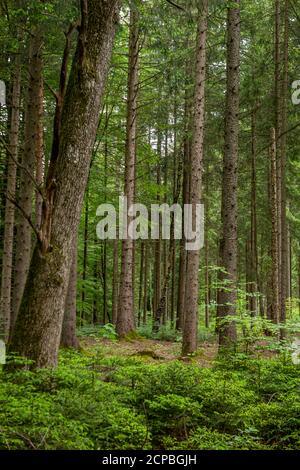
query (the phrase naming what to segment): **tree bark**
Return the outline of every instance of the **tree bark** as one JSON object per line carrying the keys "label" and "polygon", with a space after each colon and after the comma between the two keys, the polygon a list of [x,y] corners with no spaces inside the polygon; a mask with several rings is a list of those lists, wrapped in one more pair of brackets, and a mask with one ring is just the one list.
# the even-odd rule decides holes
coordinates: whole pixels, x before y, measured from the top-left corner
{"label": "tree bark", "polygon": [[80,344],[76,335],[76,315],[77,311],[76,307],[77,303],[77,242],[77,236],[75,236],[74,244],[73,248],[72,261],[69,278],[67,294],[65,304],[65,308],[62,328],[61,339],[60,343],[62,347],[78,349]]}
{"label": "tree bark", "polygon": [[[286,146],[287,136],[286,132],[287,128],[287,100],[289,83],[288,82],[288,51],[289,29],[289,13],[288,0],[285,0],[284,27],[283,75],[282,86],[281,94],[282,92],[281,121],[282,126],[281,128],[282,136],[280,142],[280,153],[281,161],[280,165],[281,177],[280,181],[281,185],[280,192],[281,201],[280,202],[281,211],[280,216],[281,216],[280,223],[281,227],[280,234],[281,238],[280,243],[281,254],[280,265],[281,278],[280,299],[280,322],[285,324],[286,318],[286,303],[288,295],[289,285],[289,277],[288,260],[289,256],[288,239],[288,229],[286,215],[287,200],[286,193],[286,162],[287,158],[286,153]],[[285,338],[285,332],[283,327],[280,332],[281,338]]]}
{"label": "tree bark", "polygon": [[225,141],[223,165],[222,204],[222,237],[220,243],[220,260],[222,271],[220,271],[219,280],[224,286],[220,288],[218,301],[219,337],[219,345],[231,347],[235,345],[237,339],[236,326],[235,321],[226,317],[236,316],[237,290],[237,252],[238,248],[237,243],[237,190],[238,174],[237,176],[238,154],[239,120],[239,88],[240,76],[239,72],[240,64],[240,1],[235,1],[236,7],[228,9],[227,28],[228,32],[227,43],[227,84],[226,99],[225,122]]}
{"label": "tree bark", "polygon": [[[124,194],[127,198],[128,208],[134,203],[135,179],[136,145],[136,130],[138,83],[138,67],[139,43],[138,12],[132,9],[130,13],[129,63],[128,68],[127,126],[126,137],[125,160],[125,187]],[[133,241],[126,232],[122,245],[121,272],[118,312],[116,330],[120,338],[124,337],[135,330],[134,306],[133,291]],[[126,215],[127,221],[127,228],[132,218]]]}
{"label": "tree bark", "polygon": [[144,284],[143,291],[144,289],[143,315],[143,325],[146,325],[147,321],[148,301],[148,286],[149,266],[149,245],[148,241],[145,241],[145,256],[144,254],[145,260],[145,269],[144,280]]}
{"label": "tree bark", "polygon": [[270,318],[274,323],[278,323],[279,319],[279,292],[278,285],[279,287],[278,278],[278,254],[279,250],[278,245],[278,211],[277,213],[278,202],[276,170],[276,137],[275,130],[274,127],[271,131],[270,163],[271,165],[271,183],[270,187],[271,197],[271,218],[272,224],[271,247],[271,257],[272,263],[271,270],[270,298],[269,300],[270,304],[269,308],[270,314]]}
{"label": "tree bark", "polygon": [[117,237],[113,242],[113,275],[112,296],[112,322],[115,326],[117,322],[118,302],[118,297],[119,291],[118,293],[119,274],[118,257],[119,247],[119,243]]}
{"label": "tree bark", "polygon": [[97,130],[100,107],[111,56],[114,37],[118,19],[119,5],[118,0],[88,0],[82,2],[82,20],[74,59],[63,104],[58,151],[53,153],[48,172],[46,191],[47,204],[43,203],[42,228],[32,258],[28,278],[11,344],[9,350],[33,360],[33,367],[56,367],[64,310],[64,306],[72,256],[72,242],[79,223],[85,189],[88,177],[93,147]]}
{"label": "tree bark", "polygon": [[[1,319],[4,339],[7,341],[9,336],[11,320],[11,300],[13,253],[14,228],[15,214],[15,208],[12,202],[6,198],[5,207],[4,230],[3,257],[2,262],[1,293],[0,303]],[[19,121],[20,111],[21,70],[21,66],[20,47],[17,54],[14,59],[12,77],[12,94],[11,103],[10,126],[8,139],[9,143],[8,150],[9,148],[7,170],[7,184],[6,193],[9,198],[15,199],[16,187],[16,180],[17,168],[15,162],[18,158]]]}
{"label": "tree bark", "polygon": [[[24,144],[24,150],[22,158],[22,165],[25,169],[21,169],[20,173],[19,204],[27,217],[32,218],[33,191],[34,187],[32,179],[35,175],[37,142],[40,114],[40,89],[42,77],[42,47],[43,43],[41,33],[37,27],[31,34],[29,48],[28,87],[25,117]],[[24,218],[23,214],[19,213],[16,234],[16,252],[14,274],[14,282],[12,302],[12,308],[11,331],[12,331],[18,314],[23,293],[28,273],[32,249],[32,230],[28,220]]]}
{"label": "tree bark", "polygon": [[[202,181],[203,156],[204,138],[205,104],[206,55],[206,46],[208,15],[208,0],[202,1],[202,12],[199,11],[199,21],[197,37],[196,76],[195,75],[196,84],[194,102],[194,113],[192,145],[190,167],[190,183],[189,202],[192,206],[192,226],[196,228],[196,206],[201,203]],[[199,273],[200,251],[197,249],[192,251],[187,251],[187,273],[185,293],[185,312],[183,332],[182,354],[185,355],[195,352],[197,348],[198,322]]]}

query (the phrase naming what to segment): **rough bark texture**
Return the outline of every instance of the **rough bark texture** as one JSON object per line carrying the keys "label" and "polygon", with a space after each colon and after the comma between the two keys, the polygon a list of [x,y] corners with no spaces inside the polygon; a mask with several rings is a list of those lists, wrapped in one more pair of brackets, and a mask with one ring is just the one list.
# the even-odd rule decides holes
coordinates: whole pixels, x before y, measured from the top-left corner
{"label": "rough bark texture", "polygon": [[[201,203],[202,181],[203,157],[204,135],[205,107],[205,89],[206,67],[206,43],[207,31],[208,9],[208,1],[204,0],[202,11],[199,15],[199,22],[197,38],[196,79],[194,110],[193,135],[190,166],[190,185],[189,202],[192,206],[193,213],[192,217],[193,227],[196,227],[196,205]],[[183,355],[189,354],[195,352],[197,348],[198,317],[199,277],[200,250],[187,251],[187,273],[185,293],[185,311],[183,331],[183,338],[182,351]]]}
{"label": "rough bark texture", "polygon": [[138,309],[138,326],[140,326],[141,322],[142,305],[143,297],[143,287],[144,267],[144,259],[145,243],[143,242],[141,243],[140,256],[140,264],[139,283],[139,290]]}
{"label": "rough bark texture", "polygon": [[144,288],[143,286],[144,291],[144,295],[143,300],[144,298],[143,307],[143,324],[145,325],[147,321],[148,300],[148,287],[149,267],[149,242],[145,240],[145,267],[144,284]]}
{"label": "rough bark texture", "polygon": [[271,217],[272,224],[271,247],[271,260],[272,260],[270,285],[269,312],[270,318],[274,323],[278,323],[279,319],[279,304],[278,261],[278,211],[277,213],[278,201],[277,187],[276,180],[276,137],[275,130],[274,127],[271,131],[270,163],[271,167],[270,189]]}
{"label": "rough bark texture", "polygon": [[277,254],[278,266],[277,270],[278,278],[278,287],[277,287],[279,299],[279,306],[281,302],[281,283],[282,279],[281,262],[281,215],[282,211],[281,204],[281,190],[282,186],[281,179],[282,162],[281,151],[281,147],[279,137],[282,131],[282,67],[281,60],[282,62],[281,45],[281,31],[282,27],[281,14],[281,0],[275,0],[274,50],[274,63],[275,67],[274,72],[274,104],[275,112],[274,121],[276,141],[276,176],[277,218],[278,221],[277,226],[277,238],[278,236],[277,245]]}
{"label": "rough bark texture", "polygon": [[[35,170],[35,179],[38,186],[42,187],[44,176],[44,132],[43,126],[44,108],[44,98],[43,71],[43,66],[42,57],[40,53],[37,59],[39,61],[37,69],[38,75],[37,79],[39,80],[38,89],[39,87],[38,100],[38,118],[37,123],[36,142],[35,155],[36,159]],[[43,202],[41,194],[36,189],[35,196],[35,224],[39,229],[41,225],[42,213],[42,204]],[[42,36],[40,41],[42,47],[43,41]]]}
{"label": "rough bark texture", "polygon": [[[189,176],[190,170],[189,171],[191,143],[190,133],[191,121],[190,116],[191,114],[190,109],[191,105],[189,97],[188,87],[189,65],[188,63],[186,67],[187,80],[185,94],[185,136],[184,140],[183,163],[182,197],[183,205],[188,203],[189,185]],[[177,312],[176,325],[176,330],[182,330],[184,321],[185,303],[186,271],[187,252],[185,248],[185,244],[186,242],[184,234],[184,213],[182,219],[182,238],[180,242],[179,268],[178,287]]]}
{"label": "rough bark texture", "polygon": [[[32,218],[33,194],[34,185],[32,179],[35,175],[36,157],[36,146],[40,114],[40,107],[39,102],[42,68],[42,39],[40,31],[36,28],[33,32],[30,39],[29,50],[28,87],[25,117],[24,144],[24,149],[22,159],[22,165],[25,169],[21,169],[20,175],[19,199],[18,203],[28,218]],[[12,310],[11,329],[13,329],[19,310],[29,268],[32,249],[32,230],[28,221],[24,217],[19,211],[16,235],[16,251],[14,275],[14,284],[12,302]]]}
{"label": "rough bark texture", "polygon": [[[135,177],[136,143],[136,128],[137,106],[138,82],[138,65],[139,45],[138,14],[136,10],[131,10],[130,19],[129,58],[128,85],[127,124],[126,146],[125,153],[125,187],[124,194],[127,198],[128,208],[134,203]],[[124,337],[135,329],[133,290],[133,240],[128,236],[122,242],[121,276],[120,285],[118,311],[116,330],[120,337]],[[127,216],[128,225],[133,218]]]}
{"label": "rough bark texture", "polygon": [[77,311],[76,307],[77,303],[76,301],[77,297],[77,236],[76,236],[73,243],[72,263],[71,265],[66,298],[64,314],[61,337],[61,341],[60,343],[62,347],[78,349],[79,347],[79,342],[76,336],[76,315]]}
{"label": "rough bark texture", "polygon": [[13,351],[34,361],[33,367],[50,367],[56,365],[64,311],[64,307],[73,249],[73,238],[78,226],[84,194],[89,172],[91,156],[97,130],[100,107],[112,51],[113,42],[118,18],[119,4],[117,0],[88,0],[82,3],[82,20],[74,59],[63,105],[58,152],[53,154],[47,177],[47,204],[43,205],[42,225],[39,241],[34,250],[26,286],[9,351]]}
{"label": "rough bark texture", "polygon": [[256,152],[257,154],[256,145],[256,116],[253,110],[251,120],[251,135],[252,133],[251,142],[251,225],[249,259],[249,286],[248,286],[250,295],[249,298],[249,312],[254,316],[257,312],[257,300],[255,295],[258,289],[258,266],[257,243],[257,222],[256,199],[257,201],[256,192]]}
{"label": "rough bark texture", "polygon": [[[289,262],[288,229],[286,215],[287,200],[286,193],[286,162],[287,158],[286,151],[287,110],[288,82],[288,50],[289,28],[289,20],[288,16],[289,10],[287,0],[285,0],[284,37],[284,42],[283,61],[284,65],[282,87],[282,105],[281,109],[282,115],[282,125],[281,130],[283,134],[280,141],[281,157],[281,163],[280,167],[281,171],[281,189],[280,193],[281,201],[280,205],[281,207],[280,220],[281,228],[280,232],[281,240],[280,246],[281,252],[281,267],[280,265],[281,275],[280,302],[280,322],[284,323],[286,319],[286,303],[288,295],[289,285]],[[285,335],[284,329],[280,330],[282,339]]]}
{"label": "rough bark texture", "polygon": [[118,239],[115,239],[113,243],[113,272],[112,299],[112,322],[115,326],[117,321],[118,303],[118,293],[119,295],[118,288],[119,276],[118,255],[119,249],[118,245],[119,245]]}
{"label": "rough bark texture", "polygon": [[237,279],[237,176],[238,152],[239,120],[239,86],[240,76],[239,72],[240,64],[240,11],[239,7],[240,1],[236,1],[237,7],[228,9],[227,30],[228,28],[227,47],[227,84],[225,118],[225,141],[223,165],[222,204],[222,237],[220,243],[220,265],[222,269],[219,279],[224,286],[220,288],[218,302],[218,317],[220,321],[219,326],[219,344],[223,346],[231,346],[235,344],[237,338],[236,333],[236,326],[234,321],[225,317],[236,315],[237,289],[236,285]]}
{"label": "rough bark texture", "polygon": [[[2,267],[1,288],[0,309],[1,315],[0,320],[1,334],[3,332],[4,339],[7,340],[9,335],[11,318],[11,298],[12,276],[13,254],[14,225],[15,217],[15,207],[11,201],[7,199],[5,205],[4,233],[3,254]],[[12,79],[12,86],[11,109],[9,137],[7,173],[7,189],[6,187],[7,196],[11,199],[15,199],[16,187],[16,174],[17,170],[15,161],[17,161],[18,157],[19,118],[20,112],[20,98],[21,76],[21,65],[20,50],[14,60]]]}

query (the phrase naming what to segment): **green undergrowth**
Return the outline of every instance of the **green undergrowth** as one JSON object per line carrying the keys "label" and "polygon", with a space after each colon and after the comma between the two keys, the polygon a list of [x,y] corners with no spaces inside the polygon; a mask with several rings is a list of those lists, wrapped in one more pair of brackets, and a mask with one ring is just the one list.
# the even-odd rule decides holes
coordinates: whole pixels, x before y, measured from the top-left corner
{"label": "green undergrowth", "polygon": [[61,351],[59,367],[55,370],[41,370],[34,372],[20,370],[12,373],[0,372],[0,449],[168,449],[221,449],[300,449],[300,387],[299,366],[293,365],[287,357],[255,360],[244,354],[222,359],[215,363],[212,368],[202,368],[195,364],[177,361],[161,364],[146,363],[139,357],[107,356],[101,346],[81,352]]}

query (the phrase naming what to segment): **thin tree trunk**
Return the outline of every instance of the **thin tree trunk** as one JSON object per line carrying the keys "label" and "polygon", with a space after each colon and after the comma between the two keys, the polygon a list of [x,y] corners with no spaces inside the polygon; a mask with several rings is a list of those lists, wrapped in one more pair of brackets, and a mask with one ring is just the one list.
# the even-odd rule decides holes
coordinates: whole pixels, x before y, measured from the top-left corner
{"label": "thin tree trunk", "polygon": [[87,192],[85,206],[84,227],[83,250],[83,260],[82,281],[82,285],[81,300],[82,304],[81,313],[81,322],[83,323],[84,319],[85,305],[84,306],[86,299],[86,288],[85,284],[87,276],[87,272],[88,252],[88,235],[89,213],[88,194]]}
{"label": "thin tree trunk", "polygon": [[[3,254],[2,265],[1,290],[0,306],[1,316],[1,320],[3,323],[3,336],[6,341],[9,335],[11,320],[11,299],[12,277],[13,255],[14,226],[15,216],[15,209],[13,204],[7,199],[5,203],[4,234]],[[15,199],[16,187],[16,178],[17,168],[15,162],[18,158],[19,119],[20,113],[21,67],[20,47],[14,60],[12,76],[12,92],[11,105],[10,124],[8,140],[9,148],[7,170],[7,184],[6,193],[9,198]]]}
{"label": "thin tree trunk", "polygon": [[[185,94],[185,131],[183,157],[183,170],[182,193],[182,199],[183,205],[188,203],[189,186],[190,160],[191,139],[189,134],[191,129],[190,106],[191,106],[188,89],[188,81],[187,79]],[[178,286],[177,314],[176,325],[176,330],[182,330],[184,322],[185,300],[186,276],[187,252],[185,248],[185,244],[186,242],[184,234],[184,213],[182,219],[182,237],[180,241],[179,271]],[[186,67],[186,74],[188,78],[188,64]]]}
{"label": "thin tree trunk", "polygon": [[147,321],[148,301],[148,285],[149,265],[149,245],[148,241],[145,241],[145,265],[144,284],[144,288],[143,286],[144,292],[143,315],[143,325],[146,325]]}
{"label": "thin tree trunk", "polygon": [[143,297],[143,287],[144,267],[144,258],[145,244],[142,240],[141,244],[140,257],[140,270],[139,287],[139,291],[138,310],[138,326],[142,325],[141,324],[142,305]]}
{"label": "thin tree trunk", "polygon": [[[205,327],[209,329],[210,315],[209,309],[210,307],[210,287],[209,264],[209,249],[208,226],[208,197],[206,200],[206,208],[205,206],[206,213],[205,222],[206,220],[205,227]],[[208,186],[206,186],[206,196],[208,193]]]}
{"label": "thin tree trunk", "polygon": [[[204,136],[205,106],[205,90],[206,68],[206,45],[208,18],[208,0],[202,1],[202,12],[199,11],[199,21],[197,37],[196,75],[195,80],[196,84],[194,102],[194,113],[193,132],[190,168],[190,183],[189,202],[192,206],[192,226],[196,228],[196,207],[201,203],[203,158]],[[183,355],[189,354],[195,352],[197,348],[198,322],[199,273],[200,249],[196,249],[187,252],[187,273],[185,293],[185,310],[182,351]]]}
{"label": "thin tree trunk", "polygon": [[112,283],[113,281],[112,290],[112,321],[113,325],[116,325],[117,321],[118,303],[118,297],[119,291],[118,293],[119,274],[118,269],[119,271],[118,261],[119,249],[119,245],[118,238],[116,238],[113,242],[113,278]]}
{"label": "thin tree trunk", "polygon": [[250,284],[249,310],[252,316],[257,315],[257,300],[256,295],[258,288],[258,264],[257,241],[257,225],[256,202],[257,198],[256,193],[256,120],[255,110],[254,112],[253,110],[251,120],[251,189],[251,231],[249,257],[249,282]]}
{"label": "thin tree trunk", "polygon": [[271,269],[270,302],[270,318],[274,323],[278,323],[279,319],[279,301],[278,278],[278,251],[279,253],[278,244],[278,213],[277,211],[278,199],[276,179],[276,138],[275,129],[272,129],[271,134],[270,160],[271,164],[271,211],[272,229],[271,252],[272,265]]}
{"label": "thin tree trunk", "polygon": [[218,317],[220,321],[219,328],[219,342],[220,346],[234,346],[237,339],[236,325],[234,320],[226,317],[236,315],[237,291],[237,253],[238,249],[237,244],[237,191],[238,177],[237,173],[238,157],[239,117],[239,89],[240,75],[239,71],[240,63],[240,1],[235,1],[236,7],[228,9],[227,30],[228,30],[227,45],[227,85],[226,100],[225,123],[225,141],[223,167],[222,200],[222,236],[220,244],[220,261],[222,270],[219,277],[220,280],[225,286],[219,290],[218,311]]}
{"label": "thin tree trunk", "polygon": [[[35,176],[36,154],[36,142],[38,134],[40,114],[40,93],[42,58],[41,60],[42,46],[42,38],[38,29],[35,29],[30,38],[29,51],[28,88],[25,117],[24,146],[24,150],[22,158],[22,165],[27,169],[20,172],[19,204],[27,217],[32,218],[33,188],[33,183],[30,175]],[[14,275],[14,284],[12,302],[12,312],[11,329],[13,329],[19,310],[29,268],[32,249],[32,230],[28,221],[24,218],[23,214],[19,213],[17,225],[16,238],[16,251]]]}
{"label": "thin tree trunk", "polygon": [[281,179],[282,165],[281,146],[278,140],[282,132],[282,108],[283,104],[282,99],[282,68],[281,63],[282,59],[281,48],[281,0],[275,0],[275,18],[274,57],[275,69],[274,73],[275,113],[275,124],[276,146],[276,182],[277,190],[276,188],[277,206],[277,231],[278,241],[277,254],[278,266],[277,270],[278,278],[278,286],[276,290],[278,290],[279,308],[281,308],[281,301],[282,295],[281,291],[282,283],[281,256],[281,242],[282,238],[281,231],[281,217],[282,209],[281,205],[282,199],[281,194],[282,184]]}
{"label": "thin tree trunk", "polygon": [[[132,9],[130,13],[130,28],[129,49],[128,82],[127,121],[126,143],[125,154],[125,187],[124,194],[127,198],[128,208],[134,203],[135,179],[136,146],[137,110],[138,80],[139,33],[138,22],[138,12]],[[120,337],[124,337],[135,330],[134,305],[133,292],[133,241],[126,232],[125,238],[122,242],[121,276],[120,283],[118,312],[116,330]],[[126,215],[127,227],[133,218]]]}
{"label": "thin tree trunk", "polygon": [[[280,243],[281,254],[280,263],[281,280],[280,297],[280,322],[285,324],[286,318],[286,303],[288,295],[288,281],[289,277],[288,260],[289,256],[288,241],[288,230],[286,216],[286,208],[287,204],[286,195],[286,141],[287,119],[287,99],[289,82],[288,84],[288,51],[289,29],[289,13],[288,0],[285,0],[284,41],[284,45],[283,60],[284,66],[282,86],[282,104],[281,108],[282,116],[281,120],[282,124],[281,131],[283,134],[280,141],[280,151],[281,162],[280,166],[281,176],[280,184],[281,182],[280,198],[281,196],[280,206],[281,210],[280,215],[281,216],[280,223],[281,227],[280,234],[281,238]],[[285,336],[285,332],[282,327],[280,334],[283,339]]]}
{"label": "thin tree trunk", "polygon": [[[35,151],[36,155],[36,168],[35,179],[38,186],[42,187],[44,176],[44,131],[43,127],[44,107],[44,99],[43,70],[43,66],[42,57],[43,56],[39,55],[36,60],[39,61],[37,69],[37,77],[39,90],[38,97],[38,116],[36,138],[36,147]],[[43,202],[41,194],[36,190],[35,193],[35,222],[37,227],[40,228],[41,224],[42,212],[42,202]],[[43,40],[41,37],[41,46]]]}
{"label": "thin tree trunk", "polygon": [[[154,245],[155,256],[154,261],[154,295],[153,299],[154,313],[157,310],[161,295],[161,219],[159,216],[159,235],[157,240],[155,240]],[[157,142],[157,154],[159,158],[159,161],[157,165],[156,172],[156,181],[158,189],[160,189],[161,179],[161,171],[160,167],[161,161],[161,136],[160,131],[158,131]],[[160,205],[160,194],[158,191],[156,200],[158,205]]]}
{"label": "thin tree trunk", "polygon": [[76,309],[77,301],[76,303],[77,297],[77,236],[76,234],[73,244],[73,248],[72,261],[69,278],[67,294],[65,304],[65,308],[63,322],[62,326],[61,341],[60,343],[62,347],[78,349],[80,344],[76,335],[76,319],[77,307]]}
{"label": "thin tree trunk", "polygon": [[82,21],[78,37],[77,46],[62,109],[62,117],[59,128],[58,139],[54,146],[46,183],[46,196],[47,204],[43,204],[41,232],[33,254],[26,286],[11,343],[10,350],[33,361],[32,367],[54,367],[57,363],[57,356],[60,340],[69,273],[72,260],[72,241],[78,227],[86,185],[88,178],[91,158],[98,125],[100,107],[110,60],[116,27],[118,20],[119,4],[118,0],[103,1],[95,0],[82,1]]}

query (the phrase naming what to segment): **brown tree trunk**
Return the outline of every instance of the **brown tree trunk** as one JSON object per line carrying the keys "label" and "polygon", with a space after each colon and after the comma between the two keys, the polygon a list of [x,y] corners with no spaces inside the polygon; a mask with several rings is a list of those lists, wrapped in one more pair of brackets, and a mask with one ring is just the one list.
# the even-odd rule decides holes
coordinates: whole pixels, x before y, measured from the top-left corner
{"label": "brown tree trunk", "polygon": [[34,361],[33,367],[54,367],[57,363],[57,356],[60,340],[68,280],[72,258],[74,235],[77,231],[97,128],[102,97],[112,51],[113,42],[118,19],[119,5],[118,0],[105,1],[89,0],[82,2],[82,20],[74,59],[62,109],[62,115],[57,152],[53,152],[48,172],[46,194],[47,204],[43,203],[42,228],[32,258],[26,286],[9,350]]}
{"label": "brown tree trunk", "polygon": [[[277,247],[277,254],[278,266],[277,270],[278,278],[278,285],[276,289],[278,293],[279,309],[281,306],[281,300],[282,296],[281,293],[282,281],[281,258],[281,242],[282,238],[281,229],[281,217],[282,209],[281,205],[282,199],[281,195],[282,183],[281,181],[282,177],[282,165],[281,146],[279,140],[282,130],[282,104],[283,106],[282,97],[282,67],[281,63],[282,59],[281,48],[281,30],[282,26],[281,17],[281,0],[275,0],[275,13],[274,61],[275,65],[274,76],[275,119],[276,152],[276,176],[277,220],[277,234],[278,238]],[[280,319],[280,312],[279,314],[279,321]]]}
{"label": "brown tree trunk", "polygon": [[[190,181],[189,202],[192,206],[192,225],[195,230],[196,224],[196,206],[201,203],[202,181],[203,154],[204,138],[205,104],[206,55],[206,46],[208,15],[208,0],[202,1],[202,12],[199,11],[199,21],[197,37],[196,68],[194,106],[194,115],[192,145],[190,165]],[[197,348],[198,322],[199,273],[200,249],[187,251],[187,273],[185,293],[185,313],[183,331],[182,355],[186,355],[195,352]]]}
{"label": "brown tree trunk", "polygon": [[[153,307],[155,313],[157,310],[161,295],[161,247],[162,243],[161,238],[161,218],[159,218],[159,235],[157,240],[155,240],[154,245],[154,288]],[[157,153],[159,160],[156,170],[156,181],[158,189],[160,189],[161,179],[161,171],[160,167],[161,161],[161,135],[158,130],[157,143]],[[160,205],[160,193],[158,192],[156,200],[158,205]]]}
{"label": "brown tree trunk", "polygon": [[[134,203],[135,179],[136,143],[137,97],[138,93],[138,71],[139,39],[138,16],[137,11],[132,9],[130,13],[129,63],[128,78],[127,119],[126,145],[125,152],[125,187],[124,194],[127,198],[128,208]],[[121,275],[120,281],[119,300],[116,330],[120,338],[124,337],[135,330],[134,305],[133,292],[133,240],[125,233],[125,238],[122,242]],[[132,218],[125,214],[127,221],[127,228],[130,223]]]}
{"label": "brown tree trunk", "polygon": [[138,326],[142,325],[141,324],[142,305],[143,297],[143,287],[144,267],[144,252],[145,244],[142,240],[140,254],[140,269],[139,286],[139,290],[138,309]]}
{"label": "brown tree trunk", "polygon": [[118,297],[119,291],[118,293],[119,273],[118,259],[119,251],[119,245],[118,238],[116,238],[113,242],[113,278],[112,283],[113,281],[112,290],[112,321],[113,325],[116,325],[117,321],[118,303]]}
{"label": "brown tree trunk", "polygon": [[[206,213],[205,221],[205,327],[209,329],[210,315],[209,309],[210,307],[210,287],[209,264],[209,248],[208,225],[208,197],[206,200],[206,205],[205,209]],[[206,196],[208,193],[208,184],[206,187]]]}
{"label": "brown tree trunk", "polygon": [[[33,191],[34,187],[32,179],[35,174],[37,142],[40,114],[40,92],[42,68],[42,57],[41,59],[43,40],[37,27],[33,32],[30,38],[29,51],[28,84],[28,88],[25,117],[24,148],[22,159],[22,165],[25,169],[20,170],[19,205],[28,218],[32,218]],[[18,218],[16,236],[16,251],[14,275],[14,284],[12,302],[12,310],[11,329],[13,329],[19,310],[29,268],[32,249],[32,230],[28,220],[24,218],[23,214],[19,213]]]}
{"label": "brown tree trunk", "polygon": [[[39,81],[38,88],[39,86],[38,103],[38,116],[36,138],[36,147],[35,151],[36,155],[35,174],[35,179],[38,186],[42,187],[44,176],[44,129],[43,125],[44,109],[44,91],[43,78],[42,74],[43,68],[42,58],[41,56],[37,59],[40,61],[39,65],[37,69],[39,73],[38,79]],[[35,193],[35,224],[39,229],[41,225],[42,211],[42,204],[43,202],[41,194],[36,190]]]}
{"label": "brown tree trunk", "polygon": [[78,349],[80,344],[76,335],[76,315],[77,311],[76,307],[77,303],[76,301],[77,297],[77,237],[76,235],[74,242],[71,267],[69,277],[67,293],[66,297],[64,315],[62,327],[61,339],[60,343],[62,347]]}
{"label": "brown tree trunk", "polygon": [[146,240],[145,243],[145,256],[144,254],[145,260],[145,269],[144,280],[144,284],[143,291],[144,289],[143,300],[144,298],[143,305],[143,324],[144,326],[147,322],[148,299],[148,286],[149,266],[149,244]]}
{"label": "brown tree trunk", "polygon": [[85,305],[84,306],[86,299],[86,288],[85,284],[87,276],[87,272],[88,252],[88,234],[89,214],[88,193],[86,195],[85,209],[84,218],[84,227],[83,250],[83,259],[82,280],[82,284],[81,301],[82,305],[81,310],[81,323],[83,324],[84,319]]}
{"label": "brown tree trunk", "polygon": [[[11,319],[11,297],[12,277],[13,255],[14,226],[15,216],[15,207],[11,201],[7,199],[5,203],[4,234],[1,286],[0,309],[0,320],[3,325],[0,324],[0,332],[3,333],[4,339],[7,340],[9,335]],[[20,113],[21,66],[20,48],[14,60],[12,76],[12,92],[11,103],[10,126],[8,140],[8,149],[7,180],[7,186],[6,191],[8,198],[15,200],[16,186],[16,175],[17,171],[16,162],[18,158],[19,119]]]}
{"label": "brown tree trunk", "polygon": [[239,89],[240,75],[239,71],[240,65],[240,1],[235,1],[236,7],[228,9],[227,28],[227,85],[225,119],[225,141],[223,167],[222,200],[222,237],[220,243],[220,261],[222,270],[219,277],[221,283],[225,284],[224,288],[220,287],[218,304],[219,332],[219,342],[220,346],[234,346],[237,339],[236,325],[234,320],[226,317],[236,315],[237,291],[237,253],[238,249],[237,242],[237,218],[238,148],[239,126]]}
{"label": "brown tree trunk", "polygon": [[269,300],[270,304],[269,308],[270,314],[270,318],[274,323],[278,323],[279,319],[279,312],[278,267],[278,254],[279,250],[278,245],[278,211],[277,213],[278,202],[276,170],[276,138],[275,129],[272,129],[271,134],[270,160],[271,166],[271,183],[270,187],[271,195],[271,217],[272,225],[271,248],[271,255],[272,263],[271,270],[270,298]]}
{"label": "brown tree trunk", "polygon": [[[185,94],[185,131],[183,155],[183,169],[182,192],[182,199],[183,205],[188,203],[189,187],[190,160],[191,138],[190,139],[191,123],[190,109],[191,105],[188,89],[188,73],[189,63],[186,67],[187,80]],[[185,248],[185,244],[186,242],[184,234],[184,215],[183,213],[182,222],[182,237],[180,241],[179,266],[178,291],[176,329],[178,330],[182,330],[184,322],[185,300],[186,276],[186,270],[187,252]]]}
{"label": "brown tree trunk", "polygon": [[[288,295],[289,284],[288,281],[289,277],[288,260],[289,256],[288,241],[288,230],[286,216],[286,208],[287,204],[286,195],[286,147],[287,113],[288,79],[288,51],[289,29],[289,13],[288,0],[285,0],[284,39],[284,44],[283,59],[284,67],[281,94],[282,92],[281,118],[282,124],[281,131],[283,134],[280,140],[280,153],[281,161],[280,165],[281,177],[280,181],[281,185],[280,195],[281,199],[280,204],[281,210],[280,217],[281,215],[280,223],[281,227],[280,234],[281,238],[280,243],[281,254],[280,261],[281,282],[280,295],[280,322],[285,324],[286,318],[286,303]],[[285,332],[283,328],[281,330],[281,338],[285,338]]]}
{"label": "brown tree trunk", "polygon": [[258,289],[258,264],[257,241],[257,232],[256,195],[256,152],[257,154],[256,145],[256,117],[255,112],[253,110],[251,120],[251,159],[251,228],[249,254],[249,291],[250,295],[249,300],[249,310],[252,316],[257,315],[257,299],[255,295]]}

